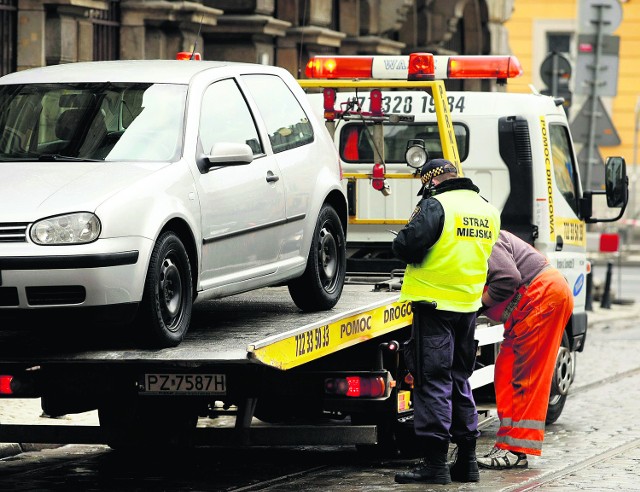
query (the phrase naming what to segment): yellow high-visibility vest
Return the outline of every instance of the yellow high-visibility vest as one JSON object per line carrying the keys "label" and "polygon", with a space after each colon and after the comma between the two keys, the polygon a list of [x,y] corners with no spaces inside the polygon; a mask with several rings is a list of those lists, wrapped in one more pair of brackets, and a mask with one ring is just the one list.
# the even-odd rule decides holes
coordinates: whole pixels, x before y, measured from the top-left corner
{"label": "yellow high-visibility vest", "polygon": [[433,301],[437,303],[437,309],[458,312],[476,312],[481,306],[481,298],[487,275],[487,261],[498,236],[500,227],[500,213],[473,190],[453,190],[434,196],[444,208],[444,224],[441,236],[428,252],[421,265],[407,265],[401,291],[400,301]]}

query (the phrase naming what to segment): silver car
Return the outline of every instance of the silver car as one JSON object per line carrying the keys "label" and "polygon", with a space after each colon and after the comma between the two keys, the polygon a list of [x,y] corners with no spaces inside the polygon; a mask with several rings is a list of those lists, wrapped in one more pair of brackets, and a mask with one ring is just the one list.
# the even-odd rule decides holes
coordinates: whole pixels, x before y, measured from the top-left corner
{"label": "silver car", "polygon": [[340,185],[341,173],[337,152],[323,123],[315,118],[302,89],[287,71],[274,67],[241,63],[166,60],[75,63],[28,70],[0,77],[0,327],[37,312],[50,320],[77,314],[89,330],[94,320],[132,324],[145,347],[177,346],[188,329],[194,300],[217,298],[276,284],[287,284],[293,301],[303,311],[332,309],[341,295],[345,274],[346,199]]}

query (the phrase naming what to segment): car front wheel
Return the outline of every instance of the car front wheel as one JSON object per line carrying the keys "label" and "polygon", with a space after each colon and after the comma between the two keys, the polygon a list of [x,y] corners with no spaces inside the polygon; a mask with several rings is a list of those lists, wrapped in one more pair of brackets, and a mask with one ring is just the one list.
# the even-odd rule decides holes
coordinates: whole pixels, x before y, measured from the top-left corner
{"label": "car front wheel", "polygon": [[288,286],[290,294],[297,307],[304,311],[315,311],[331,309],[338,301],[342,292],[346,271],[346,246],[343,226],[336,211],[329,205],[325,203],[320,212],[315,229],[305,272],[302,276],[290,282]]}
{"label": "car front wheel", "polygon": [[155,245],[151,257],[146,279],[143,296],[138,314],[137,323],[141,327],[142,345],[158,348],[177,346],[185,336],[190,323],[192,308],[192,277],[189,259],[183,243],[173,232],[166,232],[160,236]]}

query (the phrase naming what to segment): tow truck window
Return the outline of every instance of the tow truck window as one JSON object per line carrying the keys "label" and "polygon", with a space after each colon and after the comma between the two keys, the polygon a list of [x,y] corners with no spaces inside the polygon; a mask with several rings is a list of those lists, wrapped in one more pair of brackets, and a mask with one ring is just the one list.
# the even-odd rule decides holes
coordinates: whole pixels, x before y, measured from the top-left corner
{"label": "tow truck window", "polygon": [[60,83],[0,86],[0,160],[29,160],[38,159],[44,161],[69,160],[171,160],[180,154],[182,139],[183,108],[186,97],[186,87],[166,84]]}
{"label": "tow truck window", "polygon": [[[423,139],[430,159],[443,157],[443,153],[438,130],[437,123],[414,123],[412,124],[384,124],[384,134],[385,156],[386,163],[404,163],[407,142],[411,139]],[[340,153],[342,160],[348,163],[373,163],[374,155],[373,135],[371,124],[357,123],[347,123],[342,131],[340,138]],[[454,123],[454,130],[461,161],[465,160],[468,155],[468,142],[469,138],[467,125]]]}
{"label": "tow truck window", "polygon": [[273,152],[277,153],[305,145],[313,141],[314,137],[312,127],[304,111],[296,98],[285,84],[279,77],[272,75],[244,75],[243,80],[248,86],[252,96],[255,101],[266,124]]}
{"label": "tow truck window", "polygon": [[571,152],[570,141],[568,130],[564,125],[550,124],[549,131],[552,155],[552,163],[556,185],[560,191],[563,197],[571,207],[574,212],[578,215],[577,185],[576,180],[576,171],[575,173],[576,164],[573,159],[573,153]]}

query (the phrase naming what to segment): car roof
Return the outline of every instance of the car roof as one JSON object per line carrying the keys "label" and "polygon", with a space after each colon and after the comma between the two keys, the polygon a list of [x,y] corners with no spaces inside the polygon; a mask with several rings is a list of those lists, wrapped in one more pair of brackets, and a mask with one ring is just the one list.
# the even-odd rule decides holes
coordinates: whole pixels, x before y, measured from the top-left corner
{"label": "car roof", "polygon": [[219,61],[146,60],[128,60],[126,61],[106,61],[70,63],[30,69],[13,73],[0,78],[0,84],[58,83],[69,82],[137,82],[188,84],[193,76],[207,70],[222,70],[226,67],[256,66],[253,64]]}

